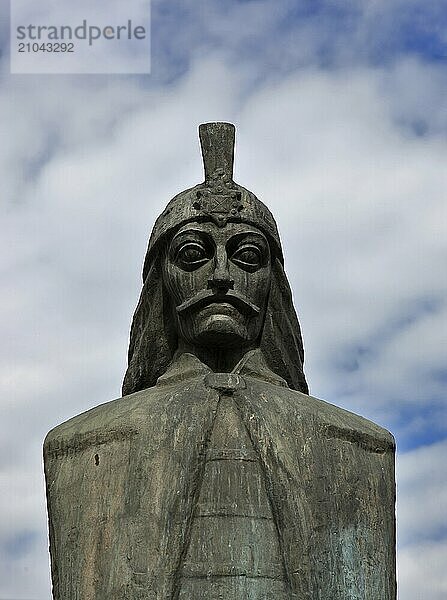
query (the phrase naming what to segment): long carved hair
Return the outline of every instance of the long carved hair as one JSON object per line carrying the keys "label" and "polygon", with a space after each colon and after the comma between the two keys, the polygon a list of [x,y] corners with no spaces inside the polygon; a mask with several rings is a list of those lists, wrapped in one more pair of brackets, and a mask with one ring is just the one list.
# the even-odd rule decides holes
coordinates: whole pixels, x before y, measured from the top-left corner
{"label": "long carved hair", "polygon": [[[166,244],[160,243],[146,256],[143,287],[133,319],[130,335],[130,342],[128,354],[128,366],[124,379],[122,390],[123,396],[154,386],[158,378],[166,371],[176,352],[178,341],[169,298],[162,281],[162,262]],[[285,380],[290,388],[308,394],[308,388],[303,369],[304,351],[299,322],[293,305],[290,287],[284,271],[281,259],[272,247],[272,271],[271,284],[264,325],[259,341],[259,346],[271,370]]]}

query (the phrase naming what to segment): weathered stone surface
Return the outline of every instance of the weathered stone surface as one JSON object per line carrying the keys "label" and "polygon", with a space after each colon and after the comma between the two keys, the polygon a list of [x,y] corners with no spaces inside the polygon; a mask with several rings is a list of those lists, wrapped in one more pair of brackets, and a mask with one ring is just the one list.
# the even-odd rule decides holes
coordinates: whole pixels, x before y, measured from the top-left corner
{"label": "weathered stone surface", "polygon": [[156,226],[146,260],[143,291],[134,319],[123,398],[101,405],[54,428],[44,443],[54,600],[183,600],[190,599],[267,600],[395,600],[394,439],[386,430],[360,417],[307,395],[301,337],[282,263],[278,235],[260,201],[232,181],[232,130],[227,124],[213,124],[204,129],[206,182],[200,186],[200,197],[211,203],[192,207],[198,196],[187,191],[172,202],[181,203]]}
{"label": "weathered stone surface", "polygon": [[267,593],[279,600],[286,597],[287,584],[277,527],[265,486],[262,466],[232,397],[224,394],[220,399],[209,442],[205,451],[203,476],[198,486],[198,500],[194,509],[186,555],[180,573],[180,598],[190,598],[199,583],[203,597],[211,598],[225,589],[225,597],[240,597],[243,589],[246,597],[265,597]]}

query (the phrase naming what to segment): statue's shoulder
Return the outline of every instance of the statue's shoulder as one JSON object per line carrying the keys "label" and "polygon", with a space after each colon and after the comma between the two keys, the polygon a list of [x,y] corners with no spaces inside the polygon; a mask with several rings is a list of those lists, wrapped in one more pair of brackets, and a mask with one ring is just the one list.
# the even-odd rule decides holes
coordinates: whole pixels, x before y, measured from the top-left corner
{"label": "statue's shoulder", "polygon": [[325,431],[328,436],[331,437],[359,443],[362,446],[369,450],[376,451],[391,451],[395,449],[395,438],[388,430],[372,421],[352,412],[315,397],[306,395],[299,392],[293,392],[301,397],[301,402],[307,403],[316,420]]}
{"label": "statue's shoulder", "polygon": [[358,443],[366,449],[371,451],[384,452],[394,451],[396,445],[394,436],[385,428],[366,418],[318,399],[312,398],[313,401],[319,403],[319,408],[327,424],[327,433],[332,437]]}
{"label": "statue's shoulder", "polygon": [[[260,408],[270,406],[272,411],[277,415],[281,414],[285,418],[290,418],[292,422],[305,422],[309,428],[321,431],[328,437],[341,439],[355,442],[366,449],[376,451],[393,451],[395,447],[395,438],[388,430],[373,422],[352,412],[315,397],[284,387],[277,386],[266,383],[258,384],[264,389],[258,389],[257,393],[261,399]],[[265,404],[262,400],[263,397],[269,400]]]}
{"label": "statue's shoulder", "polygon": [[44,448],[48,448],[73,439],[83,439],[87,436],[108,437],[114,432],[118,435],[125,435],[136,429],[138,418],[144,410],[150,410],[150,406],[160,397],[160,390],[156,386],[98,405],[73,417],[51,429],[44,440]]}

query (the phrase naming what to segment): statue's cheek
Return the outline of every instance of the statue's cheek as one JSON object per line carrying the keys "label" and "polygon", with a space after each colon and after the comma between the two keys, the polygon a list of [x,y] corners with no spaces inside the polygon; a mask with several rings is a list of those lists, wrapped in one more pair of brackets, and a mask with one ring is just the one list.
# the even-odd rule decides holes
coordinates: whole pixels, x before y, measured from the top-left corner
{"label": "statue's cheek", "polygon": [[175,300],[177,306],[185,301],[193,297],[201,291],[208,289],[208,281],[211,275],[211,269],[206,265],[198,269],[190,272],[184,271],[176,267],[172,268],[169,274],[169,288]]}
{"label": "statue's cheek", "polygon": [[182,269],[170,261],[166,261],[163,270],[163,277],[164,283],[168,291],[176,306],[195,295],[201,289],[206,287],[206,276],[204,272],[205,267],[189,272]]}
{"label": "statue's cheek", "polygon": [[234,281],[234,289],[244,294],[254,304],[261,307],[264,306],[268,297],[270,288],[271,272],[270,264],[252,273],[236,267],[230,269],[231,276]]}

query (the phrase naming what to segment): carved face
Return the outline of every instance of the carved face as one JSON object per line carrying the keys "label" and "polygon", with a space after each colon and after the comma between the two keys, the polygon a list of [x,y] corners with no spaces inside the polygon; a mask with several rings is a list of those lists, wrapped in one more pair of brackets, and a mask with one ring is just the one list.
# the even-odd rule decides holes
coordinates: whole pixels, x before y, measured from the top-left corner
{"label": "carved face", "polygon": [[229,223],[222,229],[211,223],[189,223],[179,229],[172,239],[165,257],[163,272],[164,282],[172,298],[179,337],[195,345],[226,347],[252,345],[258,338],[263,325],[270,284],[271,266],[269,244],[263,233],[255,227],[240,223]]}

